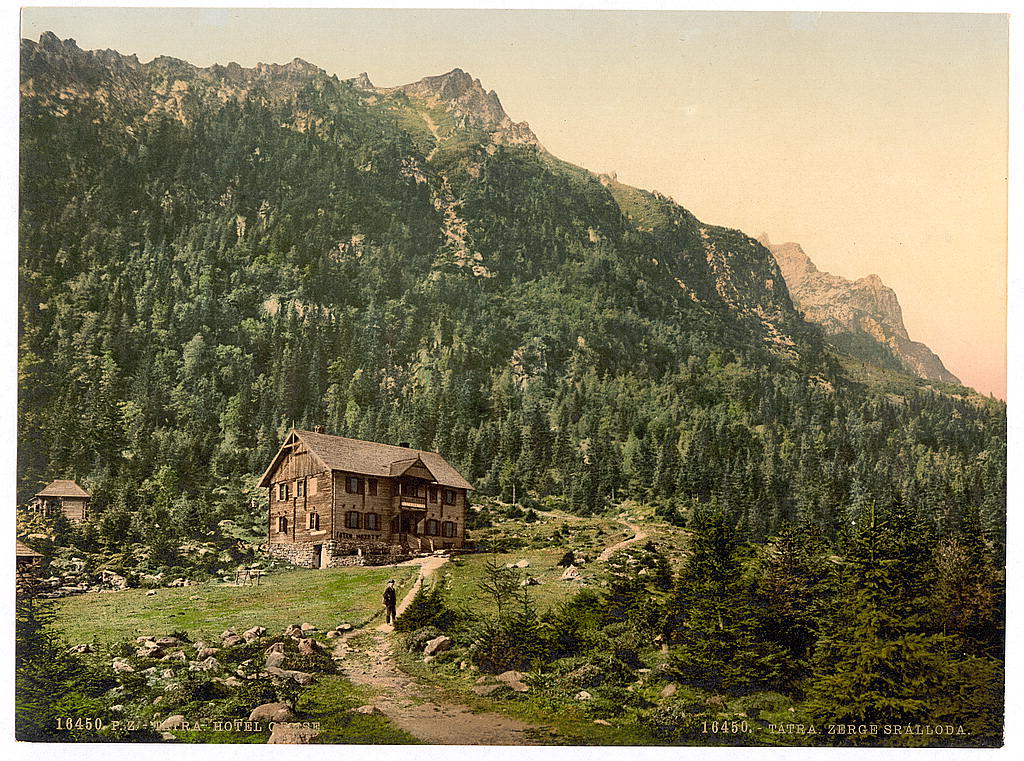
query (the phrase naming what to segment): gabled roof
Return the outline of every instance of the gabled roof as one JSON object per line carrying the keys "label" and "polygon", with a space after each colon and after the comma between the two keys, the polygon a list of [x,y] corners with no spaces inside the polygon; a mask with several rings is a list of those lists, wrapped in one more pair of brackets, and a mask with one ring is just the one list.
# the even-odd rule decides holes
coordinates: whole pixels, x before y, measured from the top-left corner
{"label": "gabled roof", "polygon": [[42,554],[30,548],[26,545],[16,539],[16,557],[25,557],[40,558],[44,557]]}
{"label": "gabled roof", "polygon": [[34,496],[47,497],[66,497],[89,498],[92,496],[83,489],[73,480],[54,480]]}
{"label": "gabled roof", "polygon": [[404,472],[419,461],[429,470],[439,485],[474,490],[473,486],[450,464],[438,453],[301,430],[293,429],[272,462],[263,475],[259,485],[265,487],[270,485],[269,479],[277,464],[294,444],[300,443],[328,469],[381,477],[393,477]]}

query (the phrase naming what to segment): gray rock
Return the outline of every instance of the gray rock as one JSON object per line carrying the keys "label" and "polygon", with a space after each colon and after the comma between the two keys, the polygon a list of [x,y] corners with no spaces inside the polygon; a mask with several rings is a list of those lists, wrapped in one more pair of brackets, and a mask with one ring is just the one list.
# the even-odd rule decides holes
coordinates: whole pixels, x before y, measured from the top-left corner
{"label": "gray rock", "polygon": [[275,667],[267,667],[266,670],[269,674],[282,678],[290,679],[300,685],[305,686],[313,683],[314,679],[313,675],[308,673],[295,670],[287,670]]}
{"label": "gray rock", "polygon": [[115,673],[132,673],[136,671],[124,658],[114,658],[112,662],[112,668]]}
{"label": "gray rock", "polygon": [[300,628],[302,632],[307,633],[317,631],[317,627],[307,622],[302,624],[301,624]]}
{"label": "gray rock", "polygon": [[298,650],[301,655],[305,655],[307,656],[319,654],[322,650],[320,644],[311,639],[300,639],[298,645]]}
{"label": "gray rock", "polygon": [[284,664],[286,657],[284,653],[279,651],[274,651],[267,654],[266,660],[264,668],[280,668]]}
{"label": "gray rock", "polygon": [[661,691],[661,697],[668,698],[674,696],[677,692],[678,688],[677,684],[673,682],[666,685]]}
{"label": "gray rock", "polygon": [[157,590],[149,590],[146,592],[146,596],[154,596],[157,594]]}
{"label": "gray rock", "polygon": [[243,632],[242,636],[246,642],[251,642],[261,638],[265,635],[267,631],[265,627],[259,626],[255,626]]}
{"label": "gray rock", "polygon": [[197,652],[197,658],[201,659],[205,659],[214,656],[219,652],[218,648],[209,647],[205,647]]}
{"label": "gray rock", "polygon": [[233,635],[223,639],[222,642],[223,647],[228,648],[233,647],[246,642],[246,640],[242,637],[237,635]]}
{"label": "gray rock", "polygon": [[156,645],[164,648],[177,646],[183,643],[177,637],[171,636],[166,636],[155,639]]}
{"label": "gray rock", "polygon": [[250,721],[283,722],[295,721],[295,715],[292,709],[287,703],[281,702],[276,702],[259,705],[250,712],[248,719]]}
{"label": "gray rock", "polygon": [[561,580],[574,580],[580,578],[581,574],[577,567],[575,565],[571,565],[567,567],[561,576]]}
{"label": "gray rock", "polygon": [[423,652],[425,656],[434,656],[451,648],[452,642],[451,638],[446,636],[442,635],[427,642]]}
{"label": "gray rock", "polygon": [[267,744],[312,744],[319,733],[319,730],[303,727],[298,724],[292,724],[281,722],[275,724]]}
{"label": "gray rock", "polygon": [[158,725],[157,729],[161,731],[171,730],[181,725],[185,720],[184,715],[176,714],[168,717]]}
{"label": "gray rock", "polygon": [[223,666],[215,657],[209,657],[201,661],[190,663],[189,668],[190,671],[196,671],[211,672],[223,670]]}
{"label": "gray rock", "polygon": [[588,701],[592,699],[592,694],[584,690],[577,693],[574,698],[579,701]]}

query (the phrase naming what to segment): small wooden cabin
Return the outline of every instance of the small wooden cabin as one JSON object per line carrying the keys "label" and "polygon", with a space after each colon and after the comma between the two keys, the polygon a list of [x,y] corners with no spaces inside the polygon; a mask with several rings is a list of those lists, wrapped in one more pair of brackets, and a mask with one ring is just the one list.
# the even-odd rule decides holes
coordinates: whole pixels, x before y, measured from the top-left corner
{"label": "small wooden cabin", "polygon": [[37,580],[37,575],[41,567],[44,556],[16,539],[16,594],[19,596],[31,594]]}
{"label": "small wooden cabin", "polygon": [[91,495],[72,480],[58,480],[53,481],[33,497],[29,504],[29,509],[47,515],[53,515],[61,511],[71,522],[80,523],[87,519]]}
{"label": "small wooden cabin", "polygon": [[268,551],[272,556],[311,568],[391,563],[424,552],[463,547],[468,493],[474,487],[438,453],[324,434],[322,430],[308,431],[295,429],[290,432],[259,483],[268,490]]}

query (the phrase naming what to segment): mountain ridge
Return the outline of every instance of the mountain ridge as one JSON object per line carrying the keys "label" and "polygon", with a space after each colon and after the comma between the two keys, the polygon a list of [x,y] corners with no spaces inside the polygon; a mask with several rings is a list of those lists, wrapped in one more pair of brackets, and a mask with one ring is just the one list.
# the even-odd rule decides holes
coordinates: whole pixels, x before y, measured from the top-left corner
{"label": "mountain ridge", "polygon": [[831,273],[820,271],[799,244],[790,242],[774,245],[763,232],[758,238],[759,242],[771,251],[784,275],[794,302],[810,321],[821,326],[827,335],[838,341],[846,351],[861,358],[878,361],[878,355],[871,347],[865,350],[864,337],[889,353],[903,369],[921,378],[959,385],[961,381],[946,368],[939,357],[924,344],[911,339],[903,321],[903,313],[896,294],[874,273],[853,281]]}

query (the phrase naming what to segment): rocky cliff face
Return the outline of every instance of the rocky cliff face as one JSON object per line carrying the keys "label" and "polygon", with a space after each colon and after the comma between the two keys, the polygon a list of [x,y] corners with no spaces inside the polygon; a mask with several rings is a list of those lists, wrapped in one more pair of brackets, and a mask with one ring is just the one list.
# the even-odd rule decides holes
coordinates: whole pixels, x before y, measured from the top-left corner
{"label": "rocky cliff face", "polygon": [[758,241],[771,251],[778,263],[795,304],[805,313],[806,319],[821,326],[830,337],[845,350],[863,359],[878,362],[880,349],[892,358],[900,368],[926,379],[959,384],[959,380],[945,368],[940,359],[924,344],[911,340],[904,325],[901,308],[895,292],[884,284],[877,275],[872,274],[854,281],[819,270],[797,243],[772,244],[763,233]]}

